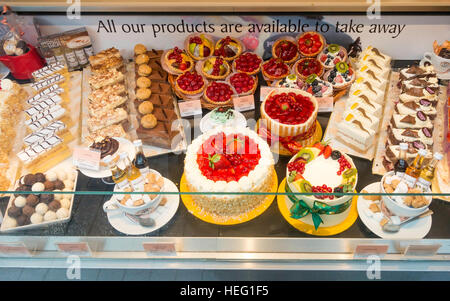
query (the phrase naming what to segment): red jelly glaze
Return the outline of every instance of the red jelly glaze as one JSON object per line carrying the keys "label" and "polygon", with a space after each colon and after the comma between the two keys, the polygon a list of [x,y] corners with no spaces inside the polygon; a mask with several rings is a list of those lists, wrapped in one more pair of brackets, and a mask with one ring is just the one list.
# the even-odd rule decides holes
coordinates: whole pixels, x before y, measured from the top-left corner
{"label": "red jelly glaze", "polygon": [[312,54],[317,52],[321,47],[323,43],[322,42],[318,34],[308,33],[301,37],[298,42],[298,47],[301,53],[308,54]]}
{"label": "red jelly glaze", "polygon": [[233,92],[231,88],[228,84],[224,83],[213,82],[207,87],[206,91],[206,95],[212,100],[216,102],[224,102],[228,101],[231,97],[233,93]]}
{"label": "red jelly glaze", "polygon": [[237,93],[245,93],[252,90],[255,84],[255,81],[253,77],[245,73],[236,73],[230,77],[230,82],[231,84],[235,89]]}
{"label": "red jelly glaze", "polygon": [[[197,154],[197,163],[202,174],[209,179],[213,181],[224,181],[228,182],[235,181],[239,181],[243,176],[247,176],[255,167],[258,163],[261,157],[260,151],[258,145],[250,138],[241,134],[231,134],[227,136],[222,132],[208,138],[202,145]],[[216,155],[217,161],[211,164],[211,158]]]}
{"label": "red jelly glaze", "polygon": [[263,68],[266,73],[272,76],[279,77],[284,75],[288,75],[289,71],[289,68],[282,60],[273,58],[263,64]]}
{"label": "red jelly glaze", "polygon": [[253,72],[258,69],[262,61],[256,54],[252,53],[245,53],[241,55],[235,60],[235,65],[237,70],[249,73]]}
{"label": "red jelly glaze", "polygon": [[293,59],[297,54],[298,50],[296,45],[293,42],[285,40],[277,44],[275,51],[276,56],[284,61],[289,61]]}
{"label": "red jelly glaze", "polygon": [[197,73],[195,72],[186,72],[180,76],[177,80],[177,83],[179,87],[183,90],[188,91],[195,91],[201,89],[204,84],[203,78]]}
{"label": "red jelly glaze", "polygon": [[284,93],[272,95],[269,99],[266,100],[265,107],[266,112],[272,119],[276,120],[281,123],[290,125],[301,124],[305,122],[309,119],[313,112],[315,108],[312,102],[309,97],[298,94],[292,93]]}
{"label": "red jelly glaze", "polygon": [[322,68],[318,60],[313,58],[304,59],[297,64],[297,69],[298,73],[303,75],[303,76],[307,77],[312,74],[319,74]]}

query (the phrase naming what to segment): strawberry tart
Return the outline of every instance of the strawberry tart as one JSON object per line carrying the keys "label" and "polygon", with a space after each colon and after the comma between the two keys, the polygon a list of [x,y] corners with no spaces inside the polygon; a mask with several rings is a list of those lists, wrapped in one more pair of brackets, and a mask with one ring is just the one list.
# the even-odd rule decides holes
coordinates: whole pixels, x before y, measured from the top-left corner
{"label": "strawberry tart", "polygon": [[205,81],[202,76],[195,72],[185,72],[177,77],[175,81],[175,85],[177,90],[186,95],[195,95],[201,93],[204,89],[206,85]]}
{"label": "strawberry tart", "polygon": [[290,71],[290,70],[289,66],[280,59],[273,58],[263,63],[262,68],[262,72],[264,76],[267,80],[279,80],[289,75]]}
{"label": "strawberry tart", "polygon": [[306,32],[301,35],[298,39],[298,40],[297,44],[299,52],[303,57],[314,57],[318,55],[326,45],[326,41],[324,37],[320,34],[319,33],[310,31],[311,32]]}
{"label": "strawberry tart", "polygon": [[219,194],[207,194],[212,192],[216,193],[239,192],[247,193],[256,192],[270,192],[274,176],[274,160],[268,145],[253,131],[247,128],[218,127],[199,136],[187,148],[184,171],[188,189],[192,192],[202,192],[206,193],[192,196],[193,201],[207,213],[225,220],[231,217],[237,217],[247,213],[265,201],[266,195],[257,195],[245,194],[241,195]]}
{"label": "strawberry tart", "polygon": [[239,95],[245,95],[254,94],[255,91],[257,86],[258,81],[256,77],[242,72],[232,74],[229,78],[229,82],[233,87]]}
{"label": "strawberry tart", "polygon": [[290,64],[297,60],[297,59],[299,55],[296,43],[286,39],[280,39],[276,41],[272,47],[272,57],[281,59],[283,61],[288,64]]}
{"label": "strawberry tart", "polygon": [[253,75],[259,72],[261,67],[262,60],[257,54],[249,52],[248,52],[241,54],[239,57],[234,60],[233,65],[235,71],[240,72],[246,73],[250,75]]}
{"label": "strawberry tart", "polygon": [[233,89],[232,88],[228,83],[224,82],[218,82],[214,81],[207,85],[204,95],[205,100],[209,103],[215,105],[221,106],[228,105],[232,102],[232,97],[234,93]]}
{"label": "strawberry tart", "polygon": [[296,62],[294,66],[294,69],[297,75],[300,79],[304,80],[309,76],[313,74],[315,74],[319,76],[319,77],[323,74],[324,70],[323,66],[320,63],[317,59],[313,58],[303,58]]}

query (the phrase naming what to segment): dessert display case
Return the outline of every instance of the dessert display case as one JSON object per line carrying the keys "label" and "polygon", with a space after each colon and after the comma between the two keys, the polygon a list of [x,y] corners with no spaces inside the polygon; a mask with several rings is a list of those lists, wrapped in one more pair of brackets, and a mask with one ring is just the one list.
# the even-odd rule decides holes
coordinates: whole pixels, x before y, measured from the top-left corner
{"label": "dessert display case", "polygon": [[[448,15],[421,15],[424,7],[412,0],[418,15],[402,14],[394,1],[382,5],[391,12],[375,23],[355,5],[356,15],[327,14],[330,3],[301,7],[323,11],[320,16],[275,14],[177,15],[170,1],[163,7],[135,1],[130,6],[154,11],[140,15],[143,24],[135,24],[133,13],[114,14],[123,4],[111,2],[100,10],[92,0],[82,4],[82,19],[66,19],[64,7],[50,1],[40,8],[20,1],[10,5],[17,12],[33,15],[43,36],[50,36],[74,26],[85,26],[88,36],[67,43],[77,55],[88,52],[81,45],[87,37],[94,50],[80,69],[70,72],[65,63],[51,61],[52,49],[40,50],[48,65],[32,72],[29,80],[18,80],[10,75],[1,82],[1,174],[0,266],[65,267],[67,254],[82,256],[83,268],[115,268],[224,269],[365,270],[367,255],[382,257],[382,270],[450,270],[450,199],[449,72],[441,66],[448,61]],[[409,41],[416,34],[425,40],[420,46]],[[435,51],[420,62],[423,53],[431,50],[436,39]],[[441,7],[439,2],[426,7],[427,12]],[[63,55],[69,62],[72,52],[67,46]],[[198,12],[193,4],[177,8]],[[289,8],[285,3],[278,6],[279,11]],[[156,13],[164,7],[171,13]],[[353,23],[358,29],[343,28]],[[61,47],[53,53],[56,61]],[[251,1],[238,6],[243,10]],[[393,31],[379,29],[380,24]]]}

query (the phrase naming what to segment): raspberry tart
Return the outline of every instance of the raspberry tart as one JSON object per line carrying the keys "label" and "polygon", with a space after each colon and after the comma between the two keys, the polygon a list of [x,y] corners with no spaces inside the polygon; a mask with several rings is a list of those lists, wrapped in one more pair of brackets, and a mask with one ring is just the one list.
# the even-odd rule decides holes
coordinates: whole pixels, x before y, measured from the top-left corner
{"label": "raspberry tart", "polygon": [[236,58],[242,53],[243,49],[242,43],[237,39],[228,36],[222,39],[221,39],[216,43],[215,48],[214,55],[223,57],[225,60],[230,61],[234,60]]}
{"label": "raspberry tart", "polygon": [[199,136],[187,148],[184,167],[185,177],[189,191],[194,192],[202,192],[206,194],[193,195],[192,200],[208,214],[224,220],[246,214],[264,202],[266,195],[247,195],[208,194],[208,192],[222,193],[231,192],[241,192],[245,193],[256,192],[269,192],[273,183],[274,174],[274,160],[268,145],[253,131],[247,128],[218,127]]}
{"label": "raspberry tart", "polygon": [[327,71],[324,75],[324,80],[330,82],[334,90],[337,91],[343,90],[347,88],[354,82],[355,78],[355,71],[344,62],[340,62],[331,70]]}
{"label": "raspberry tart", "polygon": [[233,87],[239,95],[245,95],[254,94],[255,91],[257,86],[257,78],[246,73],[240,72],[232,74],[229,78],[229,82]]}
{"label": "raspberry tart", "polygon": [[263,63],[262,68],[262,72],[266,79],[269,80],[279,80],[289,75],[290,71],[290,70],[289,66],[280,59],[273,58]]}
{"label": "raspberry tart", "polygon": [[272,57],[274,58],[278,58],[280,59],[287,64],[290,64],[297,60],[299,56],[298,49],[295,43],[289,40],[285,39],[280,39],[276,41],[272,47]]}
{"label": "raspberry tart", "polygon": [[311,32],[306,32],[299,36],[297,44],[299,53],[304,57],[314,57],[322,51],[326,44],[326,41],[324,37],[320,34],[319,33],[310,31]]}
{"label": "raspberry tart", "polygon": [[203,34],[199,34],[201,35],[193,35],[189,37],[188,38],[186,42],[186,52],[195,60],[201,60],[210,56],[213,55],[214,51],[214,43]]}
{"label": "raspberry tart", "polygon": [[315,96],[316,97],[325,97],[332,96],[333,94],[333,89],[332,85],[328,82],[321,79],[315,74],[312,74],[305,80],[301,86],[301,89]]}
{"label": "raspberry tart", "polygon": [[330,44],[319,54],[317,58],[322,65],[325,69],[330,69],[334,68],[334,66],[340,62],[345,62],[347,59],[347,52],[345,48],[339,45],[335,44]]}
{"label": "raspberry tart", "polygon": [[201,70],[204,76],[209,79],[215,80],[219,80],[224,79],[231,73],[231,69],[229,64],[221,57],[211,57],[201,62]]}
{"label": "raspberry tart", "polygon": [[201,93],[204,89],[206,84],[205,81],[202,76],[195,72],[185,72],[177,77],[175,81],[176,88],[182,93],[188,95],[195,95]]}
{"label": "raspberry tart", "polygon": [[315,74],[319,76],[319,77],[323,74],[324,70],[323,66],[320,63],[317,59],[313,58],[303,58],[301,59],[295,63],[294,68],[295,72],[300,79],[304,80],[309,76],[312,74]]}
{"label": "raspberry tart", "polygon": [[228,105],[232,102],[232,96],[234,92],[232,88],[228,83],[224,82],[218,82],[214,81],[210,83],[209,83],[205,90],[204,97],[207,102],[216,105],[221,105],[219,106]]}
{"label": "raspberry tart", "polygon": [[253,75],[259,72],[261,67],[262,60],[257,54],[249,52],[247,52],[242,54],[234,60],[233,65],[235,71],[239,72],[243,72],[248,74]]}
{"label": "raspberry tart", "polygon": [[194,63],[191,57],[186,54],[183,50],[178,48],[179,47],[175,47],[175,48],[168,51],[165,56],[165,63],[170,72],[177,74],[180,74],[187,71],[191,71],[194,67]]}
{"label": "raspberry tart", "polygon": [[[296,155],[292,157],[287,166],[286,173],[286,192],[301,193],[353,193],[356,186],[358,177],[357,170],[352,160],[349,156],[331,148],[331,146],[323,142],[318,142],[314,146],[302,148]],[[288,203],[288,208],[291,208],[291,217],[311,225],[324,227],[334,226],[344,221],[348,215],[351,205],[353,195],[316,195],[292,195],[285,199]],[[333,214],[319,213],[321,219],[313,218],[311,214],[305,215],[299,215],[298,200],[303,200],[310,208],[314,208],[314,203],[335,206],[333,209]]]}

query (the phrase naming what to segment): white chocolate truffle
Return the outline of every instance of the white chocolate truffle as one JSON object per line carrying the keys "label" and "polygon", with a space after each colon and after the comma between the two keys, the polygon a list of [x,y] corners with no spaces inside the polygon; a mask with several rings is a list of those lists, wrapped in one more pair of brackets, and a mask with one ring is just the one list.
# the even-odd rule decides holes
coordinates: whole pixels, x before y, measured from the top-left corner
{"label": "white chocolate truffle", "polygon": [[45,187],[43,183],[39,182],[38,182],[32,185],[32,191],[44,191]]}
{"label": "white chocolate truffle", "polygon": [[8,217],[5,217],[2,224],[6,229],[13,228],[17,227],[17,223],[16,219]]}
{"label": "white chocolate truffle", "polygon": [[[63,194],[63,198],[71,199],[73,195],[74,194]],[[70,189],[66,187],[66,188],[63,189],[64,192],[73,192],[73,189]]]}
{"label": "white chocolate truffle", "polygon": [[43,215],[48,211],[48,207],[47,204],[43,203],[39,203],[35,208],[36,213],[41,214],[39,215]]}
{"label": "white chocolate truffle", "polygon": [[[54,195],[54,199],[59,201],[63,199],[65,195],[64,194],[60,194],[56,193]],[[52,192],[57,192],[62,191],[58,189],[57,189]]]}
{"label": "white chocolate truffle", "polygon": [[62,207],[57,210],[56,215],[58,219],[63,219],[68,217],[69,215],[69,213],[67,209]]}
{"label": "white chocolate truffle", "polygon": [[65,187],[64,190],[64,192],[67,188],[70,191],[74,190],[73,189],[73,181],[72,181],[68,179],[63,181]]}
{"label": "white chocolate truffle", "polygon": [[47,180],[49,181],[53,181],[57,180],[57,174],[55,172],[51,171],[50,171],[45,174],[47,175],[45,175]]}
{"label": "white chocolate truffle", "polygon": [[43,216],[42,215],[38,213],[34,213],[30,218],[31,223],[33,224],[37,224],[42,223],[43,219]]}
{"label": "white chocolate truffle", "polygon": [[63,200],[60,200],[61,207],[64,208],[69,209],[71,204],[71,201],[69,199],[65,198],[61,199]]}
{"label": "white chocolate truffle", "polygon": [[26,198],[22,196],[17,196],[14,201],[14,205],[17,207],[21,208],[25,206],[26,204]]}
{"label": "white chocolate truffle", "polygon": [[64,170],[60,169],[62,170],[59,170],[56,172],[57,176],[58,179],[62,181],[65,181],[67,178],[67,174]]}
{"label": "white chocolate truffle", "polygon": [[56,213],[53,211],[47,211],[44,216],[44,220],[47,221],[52,221],[57,219]]}

